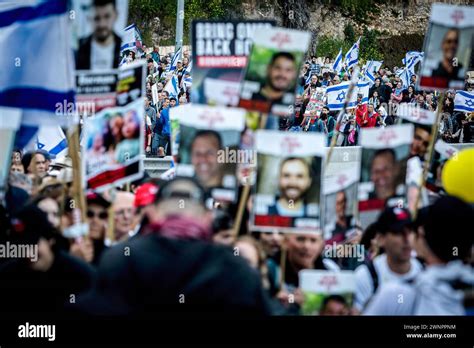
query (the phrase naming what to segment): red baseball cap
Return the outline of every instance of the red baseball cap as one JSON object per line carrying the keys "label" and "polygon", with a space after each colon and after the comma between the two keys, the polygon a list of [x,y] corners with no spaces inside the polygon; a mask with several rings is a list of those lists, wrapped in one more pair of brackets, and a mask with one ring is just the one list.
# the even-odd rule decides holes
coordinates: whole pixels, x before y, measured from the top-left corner
{"label": "red baseball cap", "polygon": [[159,188],[158,186],[152,183],[146,183],[142,185],[136,190],[134,204],[135,207],[143,207],[149,205],[155,201],[155,198]]}

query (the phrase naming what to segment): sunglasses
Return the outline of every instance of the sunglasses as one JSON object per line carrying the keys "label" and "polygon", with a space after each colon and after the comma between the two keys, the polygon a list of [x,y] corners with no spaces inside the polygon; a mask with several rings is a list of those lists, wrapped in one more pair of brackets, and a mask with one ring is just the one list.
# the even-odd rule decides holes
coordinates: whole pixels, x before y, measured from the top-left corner
{"label": "sunglasses", "polygon": [[98,217],[98,218],[103,220],[108,218],[108,213],[106,212],[95,213],[94,211],[88,210],[87,213],[87,217],[90,218]]}

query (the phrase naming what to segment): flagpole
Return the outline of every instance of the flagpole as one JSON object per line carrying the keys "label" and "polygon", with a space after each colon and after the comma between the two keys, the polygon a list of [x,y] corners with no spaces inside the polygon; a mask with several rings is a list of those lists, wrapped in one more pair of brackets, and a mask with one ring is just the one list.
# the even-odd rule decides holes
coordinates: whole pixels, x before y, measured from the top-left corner
{"label": "flagpole", "polygon": [[[183,32],[184,10],[184,0],[178,0],[177,3],[176,25],[176,37],[175,48],[175,52],[177,52],[179,48],[181,48],[183,44]],[[182,57],[182,49],[181,51],[178,58],[179,59],[183,58]]]}
{"label": "flagpole", "polygon": [[428,149],[427,156],[423,164],[423,168],[421,180],[419,189],[413,209],[413,219],[416,219],[418,212],[418,207],[421,197],[422,191],[425,185],[426,181],[426,177],[428,172],[432,157],[435,143],[437,136],[439,125],[440,120],[442,112],[443,101],[445,97],[445,93],[441,91],[438,101],[437,114],[435,122],[432,127],[431,136]]}

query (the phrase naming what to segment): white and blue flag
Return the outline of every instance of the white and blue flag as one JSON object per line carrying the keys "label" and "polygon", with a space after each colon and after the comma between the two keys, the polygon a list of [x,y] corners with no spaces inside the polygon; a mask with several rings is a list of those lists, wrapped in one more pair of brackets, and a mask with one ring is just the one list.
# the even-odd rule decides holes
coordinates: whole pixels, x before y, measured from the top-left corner
{"label": "white and blue flag", "polygon": [[398,69],[395,74],[400,77],[400,78],[402,82],[402,86],[405,90],[410,85],[410,81],[412,74],[407,67],[399,69]]}
{"label": "white and blue flag", "polygon": [[[350,85],[350,81],[346,81],[334,86],[331,86],[326,89],[327,97],[327,107],[332,111],[338,110],[342,110],[344,106],[344,102],[345,102]],[[347,106],[348,109],[353,108],[357,105],[357,93],[352,93],[350,100]]]}
{"label": "white and blue flag", "polygon": [[359,50],[360,40],[360,36],[356,43],[354,43],[350,50],[346,53],[344,61],[347,70],[348,70],[352,67],[358,63],[359,57]]}
{"label": "white and blue flag", "polygon": [[412,59],[419,59],[424,57],[424,53],[423,52],[413,51],[408,51],[405,56],[406,57],[402,59],[402,65],[403,63],[406,67]]}
{"label": "white and blue flag", "polygon": [[367,104],[369,99],[369,95],[370,83],[367,81],[363,80],[359,80],[358,84],[357,85],[357,92],[358,96],[360,94],[362,95],[362,99],[361,103],[363,104]]}
{"label": "white and blue flag", "polygon": [[75,84],[73,54],[69,34],[67,0],[36,0],[27,2],[18,1],[0,2],[0,47],[4,48],[0,57],[0,65],[2,69],[0,76],[0,106],[22,109],[23,116],[31,112],[37,120],[43,117],[57,117],[58,105],[73,105]]}
{"label": "white and blue flag", "polygon": [[179,93],[178,78],[176,75],[173,75],[169,81],[167,83],[164,88],[164,91],[167,91],[171,97],[172,96],[177,97]]}
{"label": "white and blue flag", "polygon": [[66,137],[62,129],[58,126],[54,127],[46,126],[44,127],[40,127],[37,134],[36,143],[36,148],[39,150],[43,150],[49,153],[52,158],[58,158],[65,157],[68,153],[68,145]]}
{"label": "white and blue flag", "polygon": [[181,56],[181,52],[182,48],[180,47],[175,53],[172,59],[170,64],[167,68],[167,71],[172,71],[176,70],[177,66],[177,63]]}
{"label": "white and blue flag", "polygon": [[333,66],[333,70],[337,73],[335,74],[339,74],[342,68],[342,48],[341,48],[335,60]]}
{"label": "white and blue flag", "polygon": [[461,90],[457,90],[456,93],[454,101],[454,110],[457,111],[465,112],[467,113],[474,112],[474,92],[469,92]]}

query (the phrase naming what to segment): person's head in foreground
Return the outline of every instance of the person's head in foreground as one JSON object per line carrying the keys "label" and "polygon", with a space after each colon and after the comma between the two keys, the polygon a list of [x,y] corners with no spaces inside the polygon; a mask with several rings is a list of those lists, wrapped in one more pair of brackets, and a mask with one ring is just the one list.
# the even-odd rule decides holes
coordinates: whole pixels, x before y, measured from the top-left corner
{"label": "person's head in foreground", "polygon": [[321,309],[318,315],[325,316],[341,316],[349,314],[349,309],[346,301],[343,296],[339,295],[330,295],[325,297],[323,301]]}
{"label": "person's head in foreground", "polygon": [[234,222],[232,218],[228,212],[218,209],[214,210],[213,225],[212,223],[213,234],[212,239],[214,243],[228,246],[232,246],[235,242],[236,236],[233,228]]}
{"label": "person's head in foreground", "polygon": [[110,202],[109,202],[99,194],[95,193],[91,193],[87,195],[87,210],[86,214],[89,227],[89,236],[93,239],[99,240],[104,239],[106,234],[108,223],[108,209],[110,206]]}
{"label": "person's head in foreground", "polygon": [[129,192],[119,191],[116,194],[113,204],[114,220],[114,237],[116,241],[126,239],[129,233],[133,230],[134,226],[135,219],[134,194]]}
{"label": "person's head in foreground", "polygon": [[291,266],[297,271],[304,269],[313,269],[317,258],[320,257],[323,251],[324,243],[322,235],[317,233],[307,234],[292,234],[294,233],[286,235],[287,254],[288,260]]}

